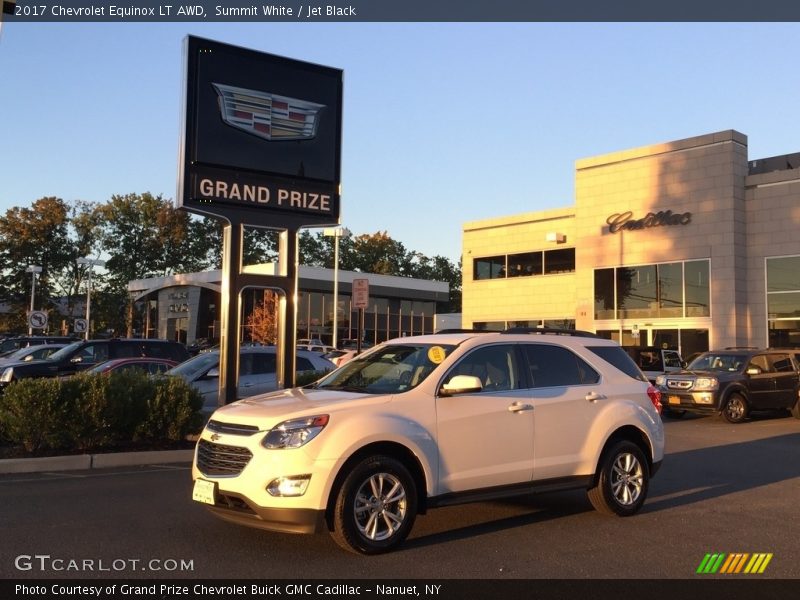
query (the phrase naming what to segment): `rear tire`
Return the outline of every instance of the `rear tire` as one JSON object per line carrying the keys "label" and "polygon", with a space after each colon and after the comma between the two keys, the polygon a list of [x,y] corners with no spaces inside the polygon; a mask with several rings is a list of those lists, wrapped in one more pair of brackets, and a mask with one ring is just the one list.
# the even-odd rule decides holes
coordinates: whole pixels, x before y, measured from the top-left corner
{"label": "rear tire", "polygon": [[796,400],[794,405],[789,409],[793,417],[800,419],[800,389],[795,392],[795,396]]}
{"label": "rear tire", "polygon": [[749,410],[747,402],[741,394],[737,393],[734,393],[729,396],[721,413],[724,419],[731,423],[735,424],[743,422],[747,417]]}
{"label": "rear tire", "polygon": [[415,482],[408,470],[401,462],[391,457],[381,455],[366,458],[356,465],[344,480],[338,492],[333,512],[333,528],[331,534],[336,543],[348,551],[371,555],[390,551],[403,542],[413,527],[417,510],[417,494]]}
{"label": "rear tire", "polygon": [[595,509],[602,514],[621,516],[631,516],[640,510],[646,498],[649,486],[649,466],[641,449],[634,443],[625,440],[614,443],[602,456],[598,467],[596,487],[587,490],[588,498]]}

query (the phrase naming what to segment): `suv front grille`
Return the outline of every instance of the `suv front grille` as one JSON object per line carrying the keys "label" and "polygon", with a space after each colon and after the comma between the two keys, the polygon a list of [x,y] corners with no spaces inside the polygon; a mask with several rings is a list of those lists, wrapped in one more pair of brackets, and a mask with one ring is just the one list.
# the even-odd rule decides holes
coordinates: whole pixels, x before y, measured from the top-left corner
{"label": "suv front grille", "polygon": [[197,465],[199,470],[206,475],[213,476],[234,476],[240,474],[252,457],[252,453],[246,448],[212,443],[201,439],[198,444]]}
{"label": "suv front grille", "polygon": [[669,389],[682,390],[687,390],[691,388],[694,382],[690,380],[667,380],[667,386]]}
{"label": "suv front grille", "polygon": [[235,435],[248,436],[255,434],[259,431],[258,427],[249,425],[224,423],[210,419],[206,426],[208,430],[220,433]]}

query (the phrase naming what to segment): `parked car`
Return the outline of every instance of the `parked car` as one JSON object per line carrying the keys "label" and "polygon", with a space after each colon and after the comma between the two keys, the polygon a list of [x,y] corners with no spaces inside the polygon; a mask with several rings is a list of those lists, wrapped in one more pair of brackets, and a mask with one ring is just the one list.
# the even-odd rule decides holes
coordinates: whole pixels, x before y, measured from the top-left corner
{"label": "parked car", "polygon": [[703,353],[687,366],[686,370],[659,376],[656,383],[662,393],[665,408],[671,413],[679,416],[687,412],[703,414],[719,414],[731,423],[739,423],[745,420],[751,411],[789,408],[795,417],[800,418],[800,376],[798,366],[789,350],[727,349]]}
{"label": "parked car", "polygon": [[[276,366],[276,348],[272,346],[249,346],[240,349],[240,361],[237,394],[237,398],[244,398],[277,389]],[[204,400],[202,412],[208,416],[218,407],[219,369],[219,350],[200,354],[166,372],[165,375],[180,376],[199,390]],[[296,370],[298,374],[310,372],[325,372],[333,370],[336,366],[318,353],[298,350],[296,354]]]}
{"label": "parked car", "polygon": [[52,344],[33,345],[18,349],[0,357],[0,365],[3,365],[18,362],[25,362],[35,360],[42,360],[47,358],[60,349],[66,346],[66,344],[58,344],[54,343]]}
{"label": "parked car", "polygon": [[356,356],[357,350],[333,350],[322,355],[329,360],[337,367],[341,366]]}
{"label": "parked car", "polygon": [[681,358],[680,354],[676,350],[653,347],[629,346],[623,346],[624,349],[639,367],[651,383],[655,383],[657,376],[665,373],[681,371],[686,365]]}
{"label": "parked car", "polygon": [[76,340],[77,338],[69,336],[17,336],[4,339],[0,344],[0,354],[4,354],[9,353],[21,348],[46,344],[53,344],[58,343],[63,344],[67,344]]}
{"label": "parked car", "polygon": [[133,357],[127,358],[113,359],[99,364],[88,370],[89,373],[96,374],[106,374],[124,372],[140,372],[152,375],[156,375],[163,374],[167,371],[175,367],[178,363],[173,360],[149,357]]}
{"label": "parked car", "polygon": [[79,341],[65,346],[50,356],[47,360],[10,363],[0,368],[0,393],[12,382],[23,378],[34,377],[49,377],[66,376],[85,370],[110,359],[132,357],[148,357],[165,358],[180,363],[190,357],[184,345],[177,342],[153,339],[114,339]]}
{"label": "parked car", "polygon": [[526,333],[457,333],[407,337],[388,341],[309,386],[260,395],[218,408],[199,438],[193,464],[193,498],[227,521],[269,530],[305,533],[328,529],[339,546],[358,553],[375,554],[395,549],[408,535],[417,515],[435,507],[541,491],[584,489],[595,508],[608,515],[631,516],[643,506],[651,478],[662,463],[664,442],[659,393],[617,343],[584,332],[543,330]]}
{"label": "parked car", "polygon": [[[339,341],[338,345],[338,349],[347,350],[356,350],[358,346],[358,339],[344,339]],[[362,350],[370,348],[374,345],[370,343],[362,340],[361,347]]]}

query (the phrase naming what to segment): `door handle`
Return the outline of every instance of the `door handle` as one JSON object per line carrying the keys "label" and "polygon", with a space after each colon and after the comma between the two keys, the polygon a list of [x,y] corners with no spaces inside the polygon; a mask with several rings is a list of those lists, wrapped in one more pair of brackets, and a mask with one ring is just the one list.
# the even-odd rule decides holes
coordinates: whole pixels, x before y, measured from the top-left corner
{"label": "door handle", "polygon": [[517,413],[531,411],[534,409],[533,405],[529,404],[522,403],[518,401],[508,406],[508,411],[510,412]]}
{"label": "door handle", "polygon": [[603,399],[606,397],[593,391],[589,393],[585,396],[586,401],[595,402],[598,400]]}

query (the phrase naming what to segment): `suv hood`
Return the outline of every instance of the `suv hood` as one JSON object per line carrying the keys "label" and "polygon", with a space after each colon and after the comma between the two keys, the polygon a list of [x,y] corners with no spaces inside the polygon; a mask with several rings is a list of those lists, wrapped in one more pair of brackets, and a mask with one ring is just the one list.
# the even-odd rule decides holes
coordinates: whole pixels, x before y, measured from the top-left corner
{"label": "suv hood", "polygon": [[392,395],[379,395],[309,388],[292,388],[246,398],[220,408],[211,416],[211,420],[234,424],[243,424],[256,426],[261,430],[269,430],[277,424],[287,420],[322,413],[334,413],[357,408],[362,408],[366,405],[373,405],[386,403],[391,399]]}
{"label": "suv hood", "polygon": [[720,381],[729,381],[741,378],[742,374],[736,371],[732,372],[726,371],[702,370],[680,370],[682,371],[669,373],[666,374],[668,378],[673,378],[690,379],[698,377],[713,377]]}

